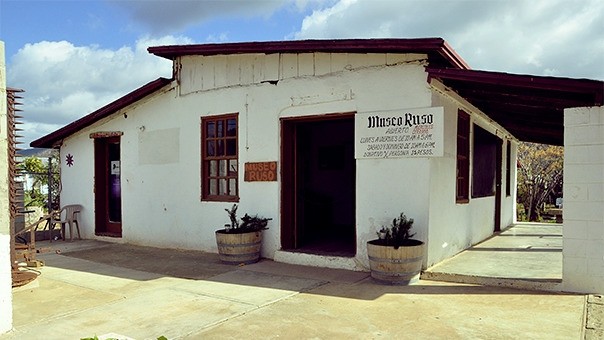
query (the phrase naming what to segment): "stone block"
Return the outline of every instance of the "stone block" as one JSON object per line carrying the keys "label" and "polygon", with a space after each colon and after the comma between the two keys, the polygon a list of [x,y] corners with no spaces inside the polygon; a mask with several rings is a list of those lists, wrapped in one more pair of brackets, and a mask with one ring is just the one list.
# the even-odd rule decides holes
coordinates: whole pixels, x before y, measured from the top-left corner
{"label": "stone block", "polygon": [[588,198],[588,184],[583,183],[572,184],[570,183],[564,186],[564,201],[571,201],[575,202],[586,201]]}
{"label": "stone block", "polygon": [[581,183],[600,183],[604,182],[604,164],[572,164],[564,163],[564,183],[574,184]]}
{"label": "stone block", "polygon": [[572,220],[565,218],[564,223],[564,227],[563,232],[564,238],[585,240],[588,239],[588,222],[583,220]]}
{"label": "stone block", "polygon": [[585,240],[568,239],[565,235],[563,242],[563,258],[565,263],[571,258],[585,258],[586,256]]}
{"label": "stone block", "polygon": [[579,276],[583,276],[587,275],[587,262],[586,258],[582,257],[580,258],[576,257],[572,257],[564,255],[563,258],[563,269],[564,275],[571,274]]}
{"label": "stone block", "polygon": [[596,222],[588,221],[587,235],[589,240],[604,240],[604,222],[600,221],[601,222]]}
{"label": "stone block", "polygon": [[601,106],[600,108],[595,107],[593,108],[589,108],[590,116],[590,123],[593,124],[604,124],[604,110]]}
{"label": "stone block", "polygon": [[563,276],[563,290],[568,292],[591,293],[595,293],[600,294],[600,292],[604,292],[604,281],[600,278],[595,278],[573,274],[574,273],[569,273],[569,275],[565,272]]}
{"label": "stone block", "polygon": [[576,202],[564,200],[564,204],[563,215],[565,220],[574,221],[582,220],[596,222],[604,220],[604,210],[602,206],[602,202],[593,202],[589,201],[581,202]]}
{"label": "stone block", "polygon": [[[584,216],[581,214],[581,210],[583,202],[579,202],[573,201],[569,196],[568,199],[565,195],[564,199],[563,210],[563,216],[565,220],[564,229],[566,230],[570,225],[565,222],[576,221],[581,221],[585,220]],[[563,186],[566,187],[566,185]],[[566,235],[563,236],[566,237]]]}
{"label": "stone block", "polygon": [[587,240],[585,244],[586,248],[586,255],[588,258],[588,267],[594,266],[599,267],[603,269],[602,273],[604,277],[604,243],[600,240]]}
{"label": "stone block", "polygon": [[604,163],[604,148],[600,145],[567,145],[564,149],[564,162],[570,164],[600,164]]}
{"label": "stone block", "polygon": [[604,261],[601,257],[598,259],[588,259],[587,266],[587,276],[594,279],[598,279],[602,281],[604,281]]}
{"label": "stone block", "polygon": [[583,204],[583,212],[586,220],[595,222],[604,220],[604,209],[602,205],[602,202],[596,202],[590,201],[587,203]]}
{"label": "stone block", "polygon": [[[597,202],[604,202],[604,183],[593,183],[595,184],[590,184],[588,188],[588,195],[587,199],[590,201]],[[603,206],[604,208],[604,203]]]}
{"label": "stone block", "polygon": [[578,126],[585,125],[590,123],[590,112],[582,108],[580,109],[569,109],[565,110],[564,115],[564,123],[565,127],[573,127]]}
{"label": "stone block", "polygon": [[601,144],[604,140],[604,125],[588,125],[584,126],[579,126],[566,129],[564,137],[565,139],[565,145],[584,145]]}

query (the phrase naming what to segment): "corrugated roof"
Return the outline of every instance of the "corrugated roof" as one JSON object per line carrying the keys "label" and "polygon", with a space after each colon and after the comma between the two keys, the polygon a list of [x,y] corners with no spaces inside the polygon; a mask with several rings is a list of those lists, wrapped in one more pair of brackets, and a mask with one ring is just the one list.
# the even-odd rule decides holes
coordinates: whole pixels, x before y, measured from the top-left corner
{"label": "corrugated roof", "polygon": [[53,132],[30,143],[30,147],[47,148],[53,148],[65,138],[87,126],[92,124],[136,102],[164,87],[172,81],[172,79],[162,78],[157,79],[148,83],[118,99],[87,115]]}

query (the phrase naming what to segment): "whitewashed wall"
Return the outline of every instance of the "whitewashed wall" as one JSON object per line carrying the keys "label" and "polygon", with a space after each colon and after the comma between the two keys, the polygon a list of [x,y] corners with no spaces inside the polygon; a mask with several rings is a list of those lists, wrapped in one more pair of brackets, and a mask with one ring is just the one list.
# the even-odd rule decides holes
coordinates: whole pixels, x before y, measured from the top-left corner
{"label": "whitewashed wall", "polygon": [[587,293],[604,293],[604,111],[604,107],[584,108],[565,109],[564,122],[565,126],[564,169],[564,216],[563,239],[563,290]]}
{"label": "whitewashed wall", "polygon": [[0,41],[0,159],[4,160],[0,162],[0,335],[12,329],[12,285],[10,255],[10,214],[8,184],[9,177],[7,159],[8,159],[7,112],[6,70],[5,63],[4,42]]}
{"label": "whitewashed wall", "polygon": [[[457,126],[458,109],[462,109],[471,116],[471,125],[476,124],[503,139],[512,138],[504,129],[489,123],[478,110],[466,101],[445,89],[442,84],[433,80],[433,99],[432,106],[443,106],[445,110],[445,148],[443,157],[430,159],[430,173],[429,222],[428,253],[425,265],[430,266],[452,256],[492,235],[494,227],[495,197],[470,198],[470,203],[456,204],[456,178]],[[505,194],[505,163],[506,151],[504,145],[502,168],[503,179],[502,186],[502,200],[501,223],[502,229],[514,223],[515,187],[509,198]],[[518,143],[512,142],[512,165],[516,164],[514,151]],[[511,180],[515,182],[515,166],[512,166]],[[470,148],[470,154],[474,153],[472,142]],[[472,163],[470,165],[470,174],[473,170]],[[472,130],[470,140],[473,141]]]}
{"label": "whitewashed wall", "polygon": [[[200,202],[200,117],[239,112],[240,211],[272,217],[268,230],[264,232],[262,256],[290,262],[353,269],[368,268],[365,242],[376,237],[375,231],[403,211],[416,220],[417,238],[442,246],[446,241],[453,246],[435,253],[428,261],[436,261],[456,252],[458,248],[490,235],[483,230],[492,230],[493,215],[488,219],[469,211],[475,208],[486,212],[489,199],[477,200],[463,209],[465,214],[451,225],[450,219],[438,220],[442,212],[458,214],[454,196],[455,150],[449,145],[444,159],[357,159],[356,217],[357,255],[351,259],[295,254],[280,251],[280,182],[244,182],[242,169],[245,162],[280,161],[280,118],[333,113],[396,110],[434,106],[432,90],[426,81],[425,55],[357,54],[317,54],[281,55],[189,56],[176,61],[181,64],[179,80],[159,93],[65,140],[61,151],[63,184],[62,203],[84,203],[84,235],[93,239],[93,141],[87,136],[93,131],[122,131],[121,147],[123,238],[110,240],[153,246],[216,251],[214,232],[229,221],[224,210],[230,203]],[[445,134],[449,144],[455,140],[456,108],[447,103],[447,125]],[[451,192],[451,199],[431,204],[430,200],[443,194],[439,181]],[[68,153],[74,155],[74,166],[68,168],[63,160]],[[438,230],[456,230],[441,235]],[[383,178],[398,178],[388,182]],[[434,172],[438,177],[430,180]]]}

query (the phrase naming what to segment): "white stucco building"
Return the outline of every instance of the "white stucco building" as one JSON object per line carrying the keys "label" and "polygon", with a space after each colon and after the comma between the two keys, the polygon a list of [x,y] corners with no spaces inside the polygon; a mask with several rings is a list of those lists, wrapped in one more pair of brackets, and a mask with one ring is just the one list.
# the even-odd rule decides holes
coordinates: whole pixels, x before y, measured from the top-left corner
{"label": "white stucco building", "polygon": [[368,268],[365,242],[376,237],[376,230],[402,212],[415,219],[415,236],[428,244],[423,267],[428,267],[480,241],[514,222],[517,140],[562,144],[563,131],[562,112],[566,107],[602,105],[597,93],[603,82],[474,71],[440,38],[422,39],[359,39],[237,43],[151,47],[149,52],[174,61],[172,79],[157,79],[71,124],[31,143],[32,147],[60,147],[62,180],[61,202],[83,204],[83,237],[152,246],[217,251],[213,232],[229,222],[224,209],[238,202],[240,211],[273,218],[264,234],[262,256],[280,261],[357,270]]}

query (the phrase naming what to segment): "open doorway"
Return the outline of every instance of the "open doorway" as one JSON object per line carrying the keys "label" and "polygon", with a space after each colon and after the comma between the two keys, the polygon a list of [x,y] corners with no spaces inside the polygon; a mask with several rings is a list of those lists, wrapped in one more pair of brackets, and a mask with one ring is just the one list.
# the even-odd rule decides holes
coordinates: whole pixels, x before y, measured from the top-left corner
{"label": "open doorway", "polygon": [[300,119],[282,119],[282,217],[281,234],[282,248],[286,250],[333,256],[356,256],[355,209],[355,191],[356,165],[354,155],[354,114],[342,114]]}
{"label": "open doorway", "polygon": [[495,200],[494,215],[494,232],[501,232],[501,217],[502,193],[501,189],[502,181],[502,151],[503,141],[498,137],[485,130],[477,125],[474,125],[474,138],[472,188],[472,198],[477,198],[494,196]]}
{"label": "open doorway", "polygon": [[96,138],[95,141],[95,225],[95,234],[101,236],[122,237],[122,232],[121,189],[121,185],[120,180],[121,176],[120,155],[120,137],[110,137],[108,138]]}

